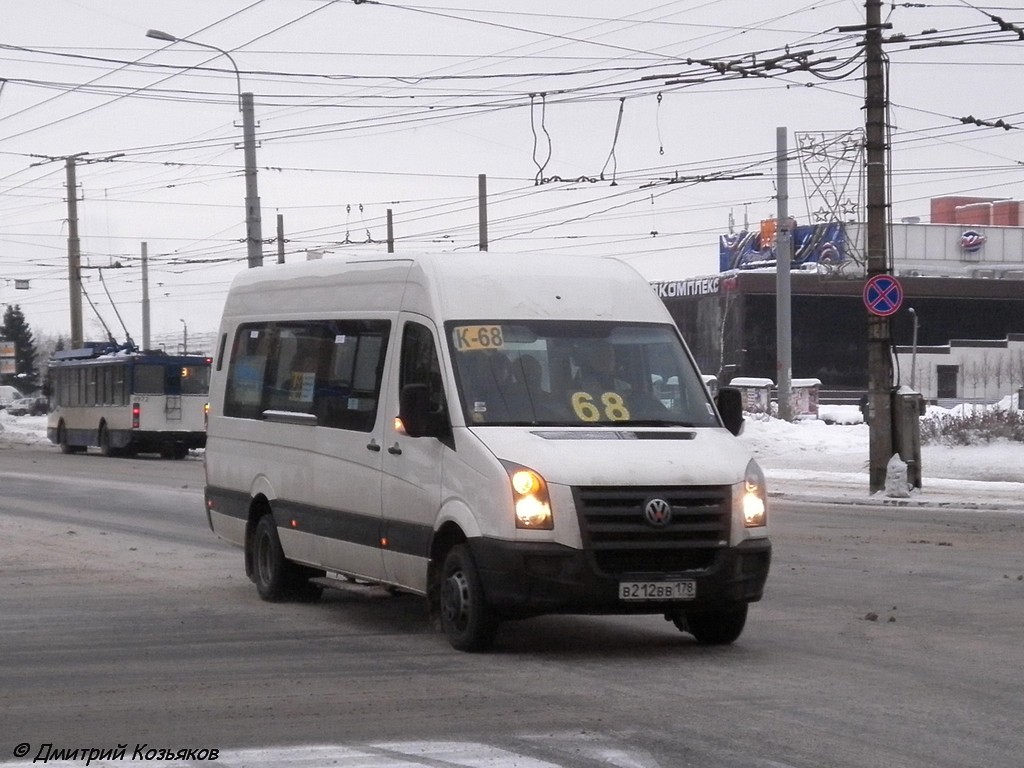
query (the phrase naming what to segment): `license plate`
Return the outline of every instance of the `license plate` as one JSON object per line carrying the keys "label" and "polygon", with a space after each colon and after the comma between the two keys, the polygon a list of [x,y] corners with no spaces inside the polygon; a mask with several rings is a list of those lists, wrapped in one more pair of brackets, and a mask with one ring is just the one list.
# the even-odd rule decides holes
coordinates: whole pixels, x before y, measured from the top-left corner
{"label": "license plate", "polygon": [[621,581],[619,587],[619,596],[621,600],[631,601],[686,600],[690,600],[696,598],[696,581],[692,580],[682,581]]}

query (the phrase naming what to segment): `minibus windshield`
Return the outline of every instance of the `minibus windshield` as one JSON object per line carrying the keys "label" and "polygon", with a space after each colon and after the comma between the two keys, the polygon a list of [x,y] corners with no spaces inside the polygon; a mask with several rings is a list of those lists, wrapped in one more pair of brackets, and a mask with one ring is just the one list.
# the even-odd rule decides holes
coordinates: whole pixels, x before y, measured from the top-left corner
{"label": "minibus windshield", "polygon": [[701,378],[673,326],[658,324],[547,320],[539,321],[448,321],[445,326],[466,425],[619,426],[673,426],[706,427],[720,425]]}

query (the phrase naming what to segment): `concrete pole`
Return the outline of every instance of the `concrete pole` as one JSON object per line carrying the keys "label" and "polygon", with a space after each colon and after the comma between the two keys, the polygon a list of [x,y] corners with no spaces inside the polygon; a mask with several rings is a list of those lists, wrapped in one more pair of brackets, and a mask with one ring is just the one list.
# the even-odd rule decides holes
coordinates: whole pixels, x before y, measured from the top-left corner
{"label": "concrete pole", "polygon": [[262,244],[263,245],[260,202],[257,185],[255,127],[253,93],[244,91],[241,95],[241,105],[243,128],[243,142],[245,169],[246,207],[246,231],[248,267],[253,268],[263,266]]}
{"label": "concrete pole", "polygon": [[793,414],[791,394],[792,370],[791,287],[791,262],[793,254],[793,243],[788,210],[788,160],[787,128],[779,126],[776,130],[777,148],[777,218],[776,241],[776,276],[777,372],[778,412],[780,420],[793,421]]}
{"label": "concrete pole", "polygon": [[277,264],[285,264],[285,242],[284,231],[283,214],[277,214],[276,220],[277,222]]}
{"label": "concrete pole", "polygon": [[68,236],[67,240],[69,279],[71,341],[72,349],[82,348],[84,344],[83,334],[80,241],[78,231],[76,166],[76,157],[65,157],[68,213]]}
{"label": "concrete pole", "polygon": [[[882,44],[881,0],[866,0],[865,78],[867,217],[867,278],[888,273],[887,238],[888,207],[886,185],[886,132],[887,97]],[[868,312],[869,432],[869,480],[871,493],[884,490],[888,463],[894,452],[893,427],[891,394],[893,377],[890,319]]]}
{"label": "concrete pole", "polygon": [[486,174],[478,174],[478,208],[479,230],[479,250],[484,252],[488,250],[487,198]]}
{"label": "concrete pole", "polygon": [[386,212],[387,251],[389,253],[394,253],[394,242],[393,219],[392,209],[388,208]]}
{"label": "concrete pole", "polygon": [[141,247],[142,293],[142,349],[146,350],[150,349],[150,305],[148,271],[148,242],[142,242]]}

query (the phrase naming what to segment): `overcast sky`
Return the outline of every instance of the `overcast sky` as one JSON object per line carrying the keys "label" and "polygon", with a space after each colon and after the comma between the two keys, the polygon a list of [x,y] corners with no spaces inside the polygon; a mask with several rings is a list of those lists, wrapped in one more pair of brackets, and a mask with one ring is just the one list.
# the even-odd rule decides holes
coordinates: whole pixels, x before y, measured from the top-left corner
{"label": "overcast sky", "polygon": [[[786,127],[794,153],[803,135],[816,141],[864,127],[860,32],[837,32],[837,27],[864,23],[863,2],[852,0],[533,1],[411,0],[407,3],[309,0],[38,0],[6,3],[0,41],[0,302],[20,304],[31,326],[45,333],[69,333],[65,156],[77,154],[78,212],[87,300],[83,302],[87,338],[103,334],[89,301],[118,337],[122,336],[107,290],[136,341],[141,339],[141,243],[148,243],[153,334],[214,331],[230,277],[246,267],[244,188],[238,89],[254,93],[258,139],[257,161],[267,265],[276,260],[276,215],[284,216],[286,260],[304,259],[311,249],[335,255],[384,253],[386,210],[393,210],[397,251],[477,249],[477,175],[487,174],[491,253],[538,251],[620,256],[650,279],[674,279],[716,271],[718,234],[774,215],[776,127]],[[889,43],[892,120],[892,217],[927,216],[930,197],[953,194],[1024,198],[1024,88],[1024,8],[1019,1],[886,3]],[[795,154],[790,164],[790,212],[803,224],[815,206],[808,175],[823,169]],[[150,27],[224,49],[232,58],[186,42],[164,43],[144,36]],[[763,62],[788,54],[783,66],[766,71]],[[967,44],[912,48],[941,41]]]}

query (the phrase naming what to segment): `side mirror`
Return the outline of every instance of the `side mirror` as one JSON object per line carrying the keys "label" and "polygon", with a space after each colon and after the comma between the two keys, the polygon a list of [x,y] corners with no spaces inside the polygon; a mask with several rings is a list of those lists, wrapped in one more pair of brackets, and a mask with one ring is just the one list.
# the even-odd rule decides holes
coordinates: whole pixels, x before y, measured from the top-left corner
{"label": "side mirror", "polygon": [[741,391],[734,387],[722,387],[715,398],[716,405],[721,416],[724,426],[733,434],[738,436],[742,431],[744,422],[743,417],[743,397]]}

